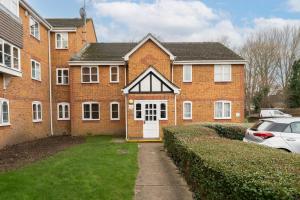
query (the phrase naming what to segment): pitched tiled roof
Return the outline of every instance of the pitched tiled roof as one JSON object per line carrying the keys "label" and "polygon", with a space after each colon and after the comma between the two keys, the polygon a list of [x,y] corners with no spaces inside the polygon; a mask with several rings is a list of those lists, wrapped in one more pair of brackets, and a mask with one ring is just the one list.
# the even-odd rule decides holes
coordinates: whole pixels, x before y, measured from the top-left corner
{"label": "pitched tiled roof", "polygon": [[[220,43],[212,42],[191,42],[187,43],[183,42],[175,43],[161,43],[164,47],[170,51],[176,57],[176,61],[193,60],[245,60],[231,50]],[[133,48],[138,44],[136,43],[91,43],[79,56],[71,58],[71,61],[124,61],[123,57]]]}
{"label": "pitched tiled roof", "polygon": [[[58,27],[56,28],[63,27],[81,27],[85,24],[84,23],[83,19],[79,18],[47,18],[49,19],[45,19],[54,27]],[[87,21],[92,20],[91,18],[88,18]]]}

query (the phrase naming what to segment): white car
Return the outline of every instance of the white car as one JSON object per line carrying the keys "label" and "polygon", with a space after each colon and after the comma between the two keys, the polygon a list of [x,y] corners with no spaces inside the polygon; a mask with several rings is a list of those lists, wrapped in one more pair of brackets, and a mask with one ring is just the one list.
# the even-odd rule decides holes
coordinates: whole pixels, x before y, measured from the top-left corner
{"label": "white car", "polygon": [[271,118],[280,117],[278,118],[285,117],[292,117],[292,115],[284,113],[277,109],[262,109],[260,113],[260,118]]}
{"label": "white car", "polygon": [[243,140],[245,142],[249,142],[264,145],[275,148],[284,150],[289,152],[300,153],[300,118],[291,117],[293,118],[273,118],[265,119],[261,120],[257,123],[251,128],[247,129],[245,136]]}

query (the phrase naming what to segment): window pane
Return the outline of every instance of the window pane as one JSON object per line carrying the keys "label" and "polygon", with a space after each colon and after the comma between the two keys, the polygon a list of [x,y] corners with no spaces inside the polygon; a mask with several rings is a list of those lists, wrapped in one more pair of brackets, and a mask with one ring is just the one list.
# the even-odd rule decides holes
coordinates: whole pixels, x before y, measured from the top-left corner
{"label": "window pane", "polygon": [[93,75],[92,76],[91,79],[92,77],[92,82],[97,82],[98,81],[97,74]]}
{"label": "window pane", "polygon": [[142,117],[141,107],[142,107],[140,103],[139,103],[137,104],[136,105],[135,110],[136,114],[136,118],[139,119],[143,118]]}
{"label": "window pane", "polygon": [[8,110],[8,103],[7,102],[3,102],[2,107],[2,118],[3,122],[2,120],[3,123],[8,123],[9,122],[9,118],[8,113],[9,115]]}
{"label": "window pane", "polygon": [[96,112],[97,111],[98,113],[99,109],[99,105],[97,104],[92,104],[92,112]]}
{"label": "window pane", "polygon": [[110,116],[114,119],[120,118],[119,117],[118,104],[112,104],[112,107],[111,110],[112,108],[111,113],[112,111],[111,115],[113,116]]}
{"label": "window pane", "polygon": [[85,82],[90,82],[90,76],[88,75],[83,75],[82,79],[84,83]]}
{"label": "window pane", "polygon": [[191,118],[191,104],[189,103],[185,103],[184,106],[184,116],[187,118]]}
{"label": "window pane", "polygon": [[36,120],[37,118],[37,109],[36,104],[33,104],[33,119]]}
{"label": "window pane", "polygon": [[69,118],[69,105],[65,105],[64,109],[65,113],[65,118]]}
{"label": "window pane", "polygon": [[115,81],[114,82],[118,81],[118,75],[116,74],[112,74],[111,77],[111,81]]}
{"label": "window pane", "polygon": [[92,67],[91,70],[92,75],[93,74],[97,74],[97,67]]}
{"label": "window pane", "polygon": [[166,104],[164,103],[163,102],[160,106],[161,111],[160,114],[160,118],[165,119],[166,117]]}
{"label": "window pane", "polygon": [[85,67],[83,68],[82,69],[82,73],[85,74],[90,74],[90,68],[86,67]]}
{"label": "window pane", "polygon": [[38,104],[37,109],[38,107],[38,119],[42,119],[42,115],[41,104]]}
{"label": "window pane", "polygon": [[229,118],[231,114],[230,107],[230,103],[224,103],[224,117]]}
{"label": "window pane", "polygon": [[90,117],[90,105],[88,104],[84,104],[84,117],[85,119],[89,119]]}
{"label": "window pane", "polygon": [[11,50],[11,46],[9,44],[5,43],[4,46],[4,64],[8,67],[12,67],[11,63],[12,65]]}
{"label": "window pane", "polygon": [[225,65],[227,66],[223,66],[223,80],[226,81],[230,81],[231,69],[230,65]]}
{"label": "window pane", "polygon": [[12,66],[16,69],[19,69],[19,49],[15,47],[13,47],[13,52],[14,66]]}
{"label": "window pane", "polygon": [[222,105],[223,107],[222,102],[217,102],[215,105],[215,117],[218,118],[222,118],[223,109]]}
{"label": "window pane", "polygon": [[191,81],[192,79],[192,66],[186,65],[188,66],[184,66],[183,68],[184,72],[184,81]]}
{"label": "window pane", "polygon": [[3,63],[3,40],[0,39],[0,63]]}
{"label": "window pane", "polygon": [[291,126],[292,132],[295,133],[300,133],[300,123],[292,123]]}

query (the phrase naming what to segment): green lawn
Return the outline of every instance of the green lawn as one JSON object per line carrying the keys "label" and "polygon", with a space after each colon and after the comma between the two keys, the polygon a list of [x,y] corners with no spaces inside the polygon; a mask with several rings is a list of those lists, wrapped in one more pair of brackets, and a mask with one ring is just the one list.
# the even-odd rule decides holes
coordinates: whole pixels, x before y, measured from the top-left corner
{"label": "green lawn", "polygon": [[88,137],[86,143],[76,146],[70,148],[53,156],[20,169],[13,171],[4,173],[0,173],[0,200],[16,199],[29,200],[35,199],[42,200],[47,199],[60,200],[71,199],[69,200],[85,199],[89,200],[96,199],[102,199],[106,200],[115,199],[132,199],[134,192],[135,179],[138,171],[137,156],[137,144],[131,143],[113,143],[111,137]]}

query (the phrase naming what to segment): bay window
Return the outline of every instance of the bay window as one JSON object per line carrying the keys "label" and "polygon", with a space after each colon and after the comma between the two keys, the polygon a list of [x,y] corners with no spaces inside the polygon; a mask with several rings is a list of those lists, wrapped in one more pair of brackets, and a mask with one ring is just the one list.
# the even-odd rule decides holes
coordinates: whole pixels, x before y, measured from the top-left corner
{"label": "bay window", "polygon": [[1,39],[0,40],[0,67],[2,64],[2,66],[13,69],[19,71],[20,71],[20,49],[17,47]]}

